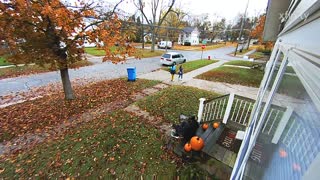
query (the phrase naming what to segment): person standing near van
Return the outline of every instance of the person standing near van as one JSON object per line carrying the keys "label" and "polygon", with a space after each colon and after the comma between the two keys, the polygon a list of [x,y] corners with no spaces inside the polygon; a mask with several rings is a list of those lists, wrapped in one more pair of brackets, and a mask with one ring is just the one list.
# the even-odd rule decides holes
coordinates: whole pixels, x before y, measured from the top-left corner
{"label": "person standing near van", "polygon": [[174,75],[176,72],[176,65],[173,63],[170,68],[171,80],[172,82],[174,79]]}
{"label": "person standing near van", "polygon": [[178,79],[182,80],[183,76],[183,67],[184,66],[180,65],[178,74],[178,76],[179,74]]}

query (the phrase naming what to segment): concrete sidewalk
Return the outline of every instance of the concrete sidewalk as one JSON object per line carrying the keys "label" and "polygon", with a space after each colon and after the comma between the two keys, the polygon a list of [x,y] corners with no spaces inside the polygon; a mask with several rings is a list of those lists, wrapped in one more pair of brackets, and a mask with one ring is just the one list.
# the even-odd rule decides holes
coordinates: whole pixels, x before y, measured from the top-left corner
{"label": "concrete sidewalk", "polygon": [[215,82],[198,79],[194,78],[197,76],[215,68],[219,67],[223,64],[229,61],[225,61],[221,60],[221,61],[209,65],[195,70],[184,74],[183,76],[183,80],[178,80],[178,76],[176,74],[174,81],[171,81],[171,76],[169,72],[168,71],[160,70],[140,75],[136,78],[139,78],[153,80],[158,80],[163,82],[164,83],[172,85],[181,85],[193,87],[210,91],[212,91],[223,94],[235,93],[235,94],[239,95],[253,99],[255,99],[258,92],[259,88],[243,86],[239,85],[225,83],[219,82]]}

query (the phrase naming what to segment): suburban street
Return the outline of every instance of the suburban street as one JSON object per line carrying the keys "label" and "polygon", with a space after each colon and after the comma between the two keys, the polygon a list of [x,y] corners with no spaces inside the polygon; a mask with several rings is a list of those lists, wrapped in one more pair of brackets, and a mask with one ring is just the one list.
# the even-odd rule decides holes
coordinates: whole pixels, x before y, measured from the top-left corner
{"label": "suburban street", "polygon": [[[90,57],[89,60],[95,62],[95,64],[91,66],[88,66],[77,69],[70,69],[69,74],[72,81],[79,79],[83,79],[98,80],[118,78],[127,76],[126,67],[136,67],[137,75],[144,74],[158,69],[162,66],[159,61],[159,57],[145,58],[140,60],[134,59],[128,59],[125,63],[113,64],[109,62],[99,63],[97,62],[102,62],[101,57]],[[26,91],[30,88],[43,86],[47,85],[51,83],[61,82],[60,74],[58,70],[54,72],[51,72],[31,75],[18,77],[14,78],[9,78],[0,80],[0,88],[1,86],[0,96],[8,95],[9,94],[19,92]],[[212,59],[233,60],[240,59],[242,58],[237,58],[226,55],[233,52],[235,48],[233,47],[225,47],[217,49],[205,51],[203,53],[203,59],[208,59],[206,58],[210,55]],[[201,51],[176,51],[182,53],[186,57],[188,61],[196,60],[201,58]],[[167,51],[173,51],[172,49]]]}

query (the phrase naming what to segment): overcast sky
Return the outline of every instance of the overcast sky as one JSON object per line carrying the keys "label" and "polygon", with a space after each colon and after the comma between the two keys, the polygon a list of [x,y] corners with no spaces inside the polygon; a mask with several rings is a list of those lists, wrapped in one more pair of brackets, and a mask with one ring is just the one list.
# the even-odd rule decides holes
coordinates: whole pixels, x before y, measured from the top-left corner
{"label": "overcast sky", "polygon": [[[239,13],[244,13],[247,2],[247,0],[176,0],[176,7],[179,7],[193,16],[195,16],[207,13],[212,21],[216,17],[221,17],[219,18],[226,17],[227,21],[232,22]],[[265,12],[267,5],[268,0],[249,0],[248,15],[251,16]],[[132,13],[136,12],[135,8],[132,3],[132,0],[127,0],[121,4],[120,8],[124,10],[128,13]],[[144,0],[146,4],[152,0]]]}

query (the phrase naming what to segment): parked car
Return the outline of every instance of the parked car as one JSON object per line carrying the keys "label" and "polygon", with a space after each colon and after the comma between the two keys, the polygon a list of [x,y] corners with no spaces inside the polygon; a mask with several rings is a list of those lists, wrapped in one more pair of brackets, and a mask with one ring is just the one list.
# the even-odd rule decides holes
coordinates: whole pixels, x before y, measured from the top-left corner
{"label": "parked car", "polygon": [[170,41],[162,41],[158,42],[158,48],[164,48],[171,49],[172,47],[172,42]]}
{"label": "parked car", "polygon": [[184,42],[184,46],[191,46],[191,42]]}
{"label": "parked car", "polygon": [[163,54],[161,58],[160,59],[161,64],[169,65],[182,63],[186,62],[186,58],[180,53],[174,52],[168,52],[164,54]]}

